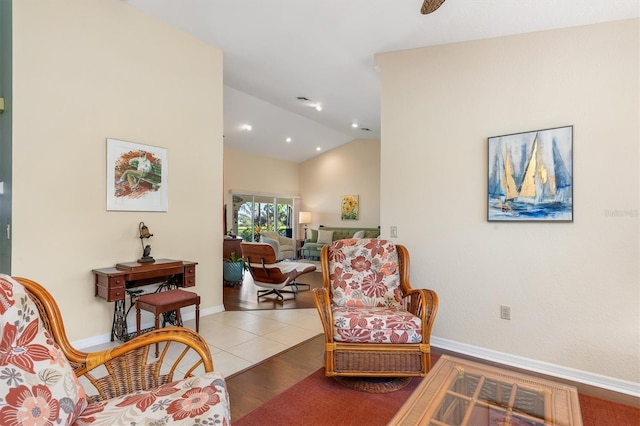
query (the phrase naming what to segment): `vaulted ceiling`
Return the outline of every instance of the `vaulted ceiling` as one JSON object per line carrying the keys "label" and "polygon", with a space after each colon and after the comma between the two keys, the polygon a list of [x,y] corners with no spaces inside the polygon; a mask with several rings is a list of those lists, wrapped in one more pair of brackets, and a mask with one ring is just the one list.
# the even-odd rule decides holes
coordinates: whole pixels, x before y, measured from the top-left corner
{"label": "vaulted ceiling", "polygon": [[380,139],[380,77],[374,63],[375,53],[458,42],[640,17],[640,0],[446,0],[438,10],[428,15],[420,14],[421,0],[123,0],[131,5],[221,49],[224,56],[224,126],[225,146],[295,162],[301,162],[355,139]]}

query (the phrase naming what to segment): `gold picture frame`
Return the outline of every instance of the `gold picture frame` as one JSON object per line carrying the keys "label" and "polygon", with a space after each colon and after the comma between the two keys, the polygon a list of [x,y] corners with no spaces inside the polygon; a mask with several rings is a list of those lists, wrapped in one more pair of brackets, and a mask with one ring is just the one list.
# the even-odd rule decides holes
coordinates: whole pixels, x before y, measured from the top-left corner
{"label": "gold picture frame", "polygon": [[344,195],[341,199],[341,220],[359,220],[359,195]]}

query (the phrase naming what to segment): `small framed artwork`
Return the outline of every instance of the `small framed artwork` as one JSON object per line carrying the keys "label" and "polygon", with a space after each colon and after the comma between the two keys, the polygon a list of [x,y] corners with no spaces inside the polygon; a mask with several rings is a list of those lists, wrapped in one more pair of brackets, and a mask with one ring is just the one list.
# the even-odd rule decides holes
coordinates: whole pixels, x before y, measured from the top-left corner
{"label": "small framed artwork", "polygon": [[166,212],[168,208],[167,190],[168,180],[168,168],[167,149],[114,139],[107,139],[107,211],[153,211]]}
{"label": "small framed artwork", "polygon": [[493,137],[488,137],[488,221],[538,221],[569,222],[573,221],[573,126],[555,128]]}
{"label": "small framed artwork", "polygon": [[341,201],[341,220],[359,220],[359,206],[358,195],[343,195]]}

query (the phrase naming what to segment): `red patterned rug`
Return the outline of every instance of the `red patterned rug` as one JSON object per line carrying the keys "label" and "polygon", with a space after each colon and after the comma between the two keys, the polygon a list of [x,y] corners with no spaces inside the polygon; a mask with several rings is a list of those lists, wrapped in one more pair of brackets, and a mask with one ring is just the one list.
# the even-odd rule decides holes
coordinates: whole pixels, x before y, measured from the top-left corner
{"label": "red patterned rug", "polygon": [[[366,425],[371,426],[386,425],[420,382],[420,378],[412,378],[405,387],[394,392],[382,393],[372,393],[355,390],[341,384],[336,379],[325,377],[323,367],[314,373],[248,414],[233,422],[233,426],[272,425],[303,425],[308,426],[331,425],[351,426]],[[614,403],[580,393],[579,397],[584,426],[640,426],[640,408]]]}
{"label": "red patterned rug", "polygon": [[403,388],[394,392],[382,393],[372,393],[355,390],[341,384],[333,378],[326,378],[323,367],[297,384],[233,423],[234,426],[261,425],[305,425],[309,426],[324,425],[342,425],[346,426],[367,425],[386,425],[400,407],[420,382],[420,378],[414,378]]}

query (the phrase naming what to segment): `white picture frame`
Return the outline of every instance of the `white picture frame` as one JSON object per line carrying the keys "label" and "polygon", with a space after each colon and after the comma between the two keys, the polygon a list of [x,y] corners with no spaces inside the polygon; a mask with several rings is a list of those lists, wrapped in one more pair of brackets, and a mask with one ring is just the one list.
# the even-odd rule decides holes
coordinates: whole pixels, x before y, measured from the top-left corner
{"label": "white picture frame", "polygon": [[106,183],[107,211],[135,211],[166,212],[168,208],[168,164],[167,149],[159,147],[107,138],[107,176]]}

